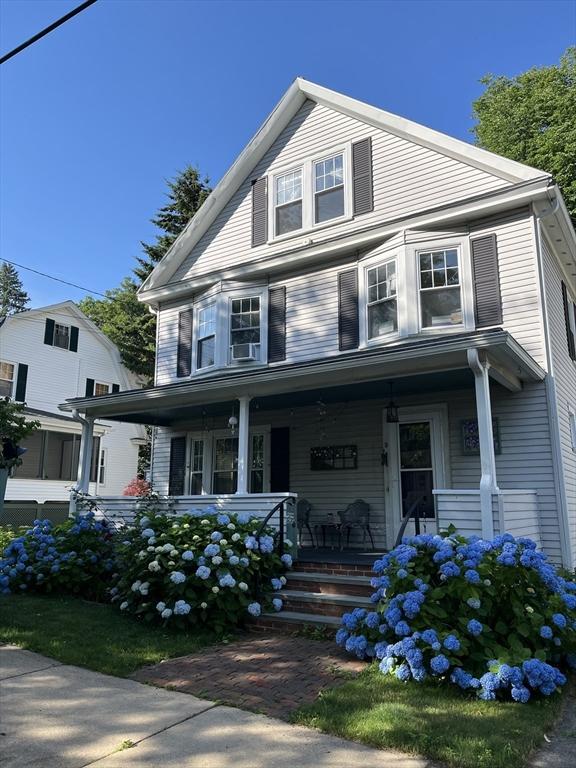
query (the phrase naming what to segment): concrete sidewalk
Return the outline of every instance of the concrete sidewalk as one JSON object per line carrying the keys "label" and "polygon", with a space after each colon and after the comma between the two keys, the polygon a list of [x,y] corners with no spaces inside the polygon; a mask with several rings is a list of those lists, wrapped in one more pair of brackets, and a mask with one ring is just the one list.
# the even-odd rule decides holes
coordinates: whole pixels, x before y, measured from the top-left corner
{"label": "concrete sidewalk", "polygon": [[45,657],[10,646],[2,646],[0,650],[0,764],[3,768],[82,768],[94,765],[100,768],[297,768],[304,766],[323,768],[432,768],[432,761],[396,752],[376,750],[267,717],[224,706],[188,695],[155,688],[130,680],[112,677],[56,662]]}

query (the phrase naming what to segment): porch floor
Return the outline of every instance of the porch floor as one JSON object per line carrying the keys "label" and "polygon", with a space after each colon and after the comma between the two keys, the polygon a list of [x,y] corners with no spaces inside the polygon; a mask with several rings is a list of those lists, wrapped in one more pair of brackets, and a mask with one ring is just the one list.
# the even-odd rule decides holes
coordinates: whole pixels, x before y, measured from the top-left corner
{"label": "porch floor", "polygon": [[346,565],[362,565],[368,568],[372,568],[374,562],[385,554],[385,551],[376,551],[360,549],[347,549],[341,550],[337,548],[319,547],[299,547],[296,562],[311,563],[330,563]]}

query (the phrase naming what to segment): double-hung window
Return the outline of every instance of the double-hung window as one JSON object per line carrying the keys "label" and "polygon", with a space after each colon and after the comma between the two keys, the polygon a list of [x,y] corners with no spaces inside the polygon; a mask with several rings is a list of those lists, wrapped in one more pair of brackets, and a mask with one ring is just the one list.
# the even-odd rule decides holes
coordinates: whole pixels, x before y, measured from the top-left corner
{"label": "double-hung window", "polygon": [[344,183],[344,157],[341,153],[314,163],[314,223],[316,224],[342,217],[345,212]]}
{"label": "double-hung window", "polygon": [[396,260],[391,260],[377,266],[366,270],[367,298],[367,310],[368,340],[396,332],[398,328],[397,283]]}
{"label": "double-hung window", "polygon": [[110,390],[110,385],[100,382],[95,382],[94,387],[94,396],[100,396],[104,395],[109,394]]}
{"label": "double-hung window", "polygon": [[274,200],[275,206],[275,235],[283,235],[302,228],[303,224],[303,202],[302,198],[303,184],[303,173],[302,168],[298,168],[275,178]]}
{"label": "double-hung window", "polygon": [[232,360],[249,359],[260,360],[261,338],[261,305],[260,296],[252,296],[252,297],[232,299],[230,309],[230,344]]}
{"label": "double-hung window", "polygon": [[197,318],[198,322],[196,365],[197,369],[206,368],[215,364],[216,346],[216,304],[215,302],[199,309]]}
{"label": "double-hung window", "polygon": [[0,397],[11,397],[13,392],[15,372],[15,365],[7,362],[0,362]]}
{"label": "double-hung window", "polygon": [[204,485],[203,481],[204,465],[204,450],[205,440],[197,438],[192,438],[190,445],[190,492],[193,496],[202,494]]}
{"label": "double-hung window", "polygon": [[459,325],[463,324],[462,299],[458,248],[449,248],[444,250],[422,251],[418,253],[419,286],[421,322],[422,328],[429,328]]}
{"label": "double-hung window", "polygon": [[54,328],[53,346],[68,350],[70,346],[70,326],[57,323],[55,323]]}

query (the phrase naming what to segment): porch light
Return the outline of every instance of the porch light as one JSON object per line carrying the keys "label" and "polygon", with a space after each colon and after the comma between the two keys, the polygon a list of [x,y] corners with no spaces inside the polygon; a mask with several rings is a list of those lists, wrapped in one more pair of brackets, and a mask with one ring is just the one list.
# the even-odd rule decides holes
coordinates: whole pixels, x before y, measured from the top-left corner
{"label": "porch light", "polygon": [[398,423],[399,419],[398,414],[398,407],[395,403],[393,399],[393,389],[391,384],[390,387],[390,400],[386,408],[386,419],[387,423]]}
{"label": "porch light", "polygon": [[228,419],[228,424],[230,428],[232,436],[236,435],[237,424],[238,426],[238,421],[237,416],[233,415]]}

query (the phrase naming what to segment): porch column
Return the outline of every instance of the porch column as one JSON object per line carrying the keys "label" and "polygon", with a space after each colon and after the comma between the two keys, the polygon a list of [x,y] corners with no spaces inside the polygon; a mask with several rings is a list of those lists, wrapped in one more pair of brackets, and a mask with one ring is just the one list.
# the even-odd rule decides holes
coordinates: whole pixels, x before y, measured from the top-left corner
{"label": "porch column", "polygon": [[247,494],[249,487],[249,462],[250,458],[249,443],[249,426],[250,396],[239,397],[239,416],[238,449],[237,494]]}
{"label": "porch column", "polygon": [[78,417],[82,425],[82,431],[77,478],[76,490],[81,493],[88,493],[89,489],[91,462],[92,458],[94,417]]}
{"label": "porch column", "polygon": [[480,453],[481,472],[480,491],[482,537],[492,539],[494,535],[493,514],[493,496],[498,490],[497,482],[490,392],[489,370],[490,364],[486,358],[475,349],[469,349],[467,353],[468,363],[474,374]]}

